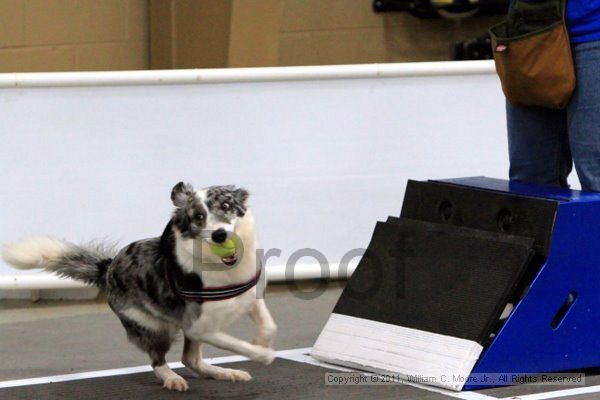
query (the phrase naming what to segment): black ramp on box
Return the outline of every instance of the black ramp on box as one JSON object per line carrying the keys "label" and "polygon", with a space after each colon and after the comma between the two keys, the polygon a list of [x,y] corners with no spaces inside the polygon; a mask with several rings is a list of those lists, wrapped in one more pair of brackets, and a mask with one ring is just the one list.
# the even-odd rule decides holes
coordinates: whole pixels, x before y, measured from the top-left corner
{"label": "black ramp on box", "polygon": [[534,238],[533,249],[547,257],[550,247],[554,223],[560,201],[554,200],[522,196],[516,196],[511,194],[441,182],[428,182],[408,181],[405,196],[402,208],[401,217],[421,220],[436,223],[442,222],[448,224],[492,232],[502,232],[506,234]]}
{"label": "black ramp on box", "polygon": [[367,385],[326,386],[325,381],[327,372],[336,372],[321,367],[277,358],[271,366],[264,366],[251,362],[243,362],[221,366],[247,370],[254,376],[250,382],[229,382],[195,378],[185,370],[175,370],[187,379],[190,387],[188,393],[173,392],[163,389],[152,372],[28,386],[0,389],[0,398],[22,400],[105,399],[141,399],[145,400],[164,399],[280,399],[284,398],[295,399],[337,399],[346,400],[372,398],[383,399],[418,398],[422,400],[441,400],[450,398],[440,394],[424,391],[410,386],[398,385],[373,386]]}
{"label": "black ramp on box", "polygon": [[533,253],[531,247],[534,239],[472,229],[403,218],[388,223],[378,222],[369,246],[334,309],[334,313],[470,340],[482,344],[486,342],[510,296],[520,279]]}
{"label": "black ramp on box", "polygon": [[[588,200],[599,201],[582,193],[484,178],[470,178],[440,181],[408,182],[400,218],[391,217],[384,223],[378,223],[368,248],[313,347],[311,355],[319,360],[374,372],[391,372],[407,379],[426,376],[428,384],[459,391],[466,387],[473,389],[476,385],[467,381],[473,372],[514,371],[517,366],[507,354],[522,343],[521,333],[538,320],[535,337],[546,335],[547,343],[561,336],[561,329],[551,332],[550,320],[559,321],[553,308],[565,303],[564,294],[556,294],[557,300],[538,289],[541,282],[574,298],[577,289],[568,273],[557,272],[556,268],[570,256],[594,252],[565,245],[577,231],[564,235],[569,219],[582,217],[573,211],[579,204],[593,207]],[[574,306],[570,320],[574,327],[582,322],[575,317],[587,318],[590,312]],[[524,356],[519,363],[544,372],[548,366]],[[514,305],[509,318],[499,319],[509,302]],[[548,354],[538,342],[537,360],[548,358]],[[549,276],[549,266],[555,267],[551,281],[538,279],[541,275]],[[561,352],[556,352],[557,369],[562,362]],[[517,354],[530,354],[525,345]],[[589,258],[584,256],[580,264],[587,265]],[[565,347],[572,347],[572,340],[565,340]],[[558,256],[563,261],[547,263]],[[549,309],[542,307],[547,296]],[[573,365],[595,365],[581,363],[576,360]],[[575,345],[574,352],[583,355]],[[560,236],[553,231],[563,229]],[[578,264],[567,266],[577,270]]]}
{"label": "black ramp on box", "polygon": [[387,221],[386,219],[386,224],[395,224],[399,222],[400,218],[398,217],[392,216],[388,216]]}

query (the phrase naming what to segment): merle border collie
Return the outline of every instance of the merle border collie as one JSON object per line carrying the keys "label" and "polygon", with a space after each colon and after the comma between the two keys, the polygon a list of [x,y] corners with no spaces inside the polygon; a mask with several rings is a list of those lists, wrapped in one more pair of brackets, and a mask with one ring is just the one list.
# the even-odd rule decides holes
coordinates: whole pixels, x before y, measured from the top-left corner
{"label": "merle border collie", "polygon": [[[197,191],[189,184],[181,182],[172,188],[171,199],[175,208],[162,236],[133,242],[117,252],[97,244],[85,246],[50,237],[35,237],[2,247],[2,256],[10,264],[20,269],[40,268],[96,286],[106,291],[109,305],[124,326],[129,340],[149,355],[154,372],[167,389],[182,391],[188,390],[187,381],[170,369],[164,358],[177,334],[182,330],[184,338],[182,361],[185,366],[198,375],[227,381],[246,381],[252,378],[246,371],[213,366],[202,360],[202,343],[228,350],[265,364],[271,363],[275,355],[272,345],[276,330],[276,326],[264,302],[263,294],[265,285],[257,284],[264,274],[256,253],[258,247],[253,216],[247,204],[249,195],[246,190],[232,186],[213,186]],[[259,328],[252,344],[223,332],[233,321],[247,313]],[[241,245],[236,247],[236,254],[221,258],[211,253],[210,247],[230,239],[234,234]]]}

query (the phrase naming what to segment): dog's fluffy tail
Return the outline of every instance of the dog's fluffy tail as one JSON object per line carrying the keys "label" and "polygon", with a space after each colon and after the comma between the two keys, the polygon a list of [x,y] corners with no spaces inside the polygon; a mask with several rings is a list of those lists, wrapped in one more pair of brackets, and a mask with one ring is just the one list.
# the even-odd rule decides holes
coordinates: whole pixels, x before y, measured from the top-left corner
{"label": "dog's fluffy tail", "polygon": [[99,243],[93,243],[83,246],[79,246],[56,238],[44,236],[31,238],[15,243],[2,246],[0,253],[5,261],[15,267],[21,269],[41,268],[55,273],[63,277],[67,277],[100,287],[105,287],[106,273],[115,253],[109,246]]}

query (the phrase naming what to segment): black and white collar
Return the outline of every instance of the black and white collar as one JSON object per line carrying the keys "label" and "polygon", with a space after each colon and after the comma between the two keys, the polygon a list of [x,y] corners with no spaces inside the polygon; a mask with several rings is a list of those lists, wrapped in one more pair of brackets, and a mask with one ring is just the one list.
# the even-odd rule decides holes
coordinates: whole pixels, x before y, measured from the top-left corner
{"label": "black and white collar", "polygon": [[240,295],[249,290],[257,284],[261,276],[262,268],[259,267],[255,276],[249,280],[238,284],[222,286],[203,287],[199,290],[185,290],[180,288],[169,267],[169,257],[164,257],[164,273],[171,289],[178,298],[188,301],[200,302],[226,300]]}

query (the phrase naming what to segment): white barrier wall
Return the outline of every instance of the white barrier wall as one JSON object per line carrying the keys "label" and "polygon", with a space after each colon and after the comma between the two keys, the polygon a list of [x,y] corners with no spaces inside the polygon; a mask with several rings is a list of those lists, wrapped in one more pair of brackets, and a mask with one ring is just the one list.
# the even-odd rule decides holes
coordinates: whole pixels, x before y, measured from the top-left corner
{"label": "white barrier wall", "polygon": [[[456,71],[456,63],[411,64],[409,72],[403,65],[388,65],[385,74],[375,66],[359,66],[369,73],[351,75],[349,68],[323,67],[319,76],[318,68],[274,69],[250,70],[260,78],[216,79],[181,79],[179,84],[155,85],[153,79],[136,81],[144,73],[130,73],[134,81],[113,79],[105,72],[103,86],[80,86],[74,79],[56,87],[66,74],[20,75],[0,75],[0,118],[2,187],[0,194],[0,244],[33,234],[51,234],[77,242],[105,236],[123,245],[140,238],[160,235],[171,211],[170,190],[180,179],[201,186],[234,183],[249,188],[264,248],[281,248],[282,257],[269,260],[269,265],[282,264],[298,249],[310,247],[321,251],[332,262],[337,262],[349,249],[367,246],[376,221],[400,212],[406,180],[481,175],[503,178],[507,177],[504,98],[490,62],[477,63],[475,73]],[[0,275],[19,273],[0,262]],[[280,70],[289,72],[290,81],[277,74]],[[93,85],[94,75],[79,74],[87,79]],[[163,81],[175,76],[163,71]]]}

